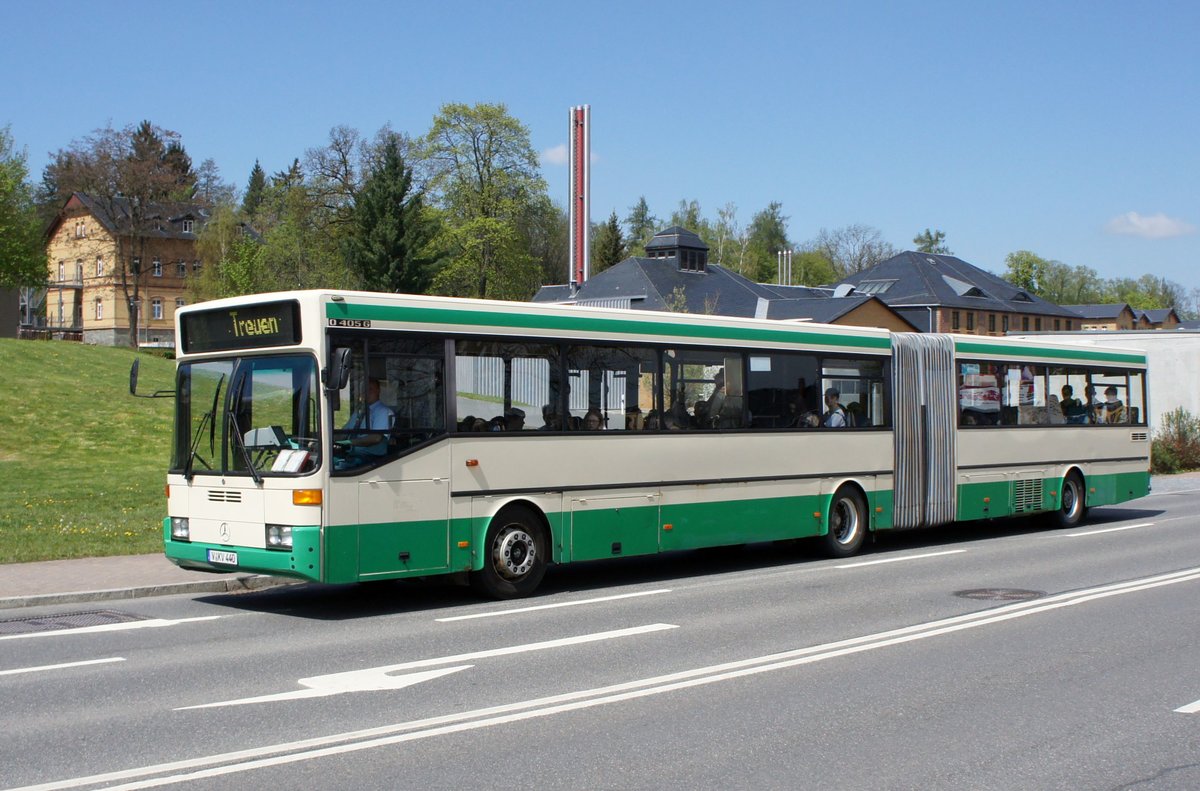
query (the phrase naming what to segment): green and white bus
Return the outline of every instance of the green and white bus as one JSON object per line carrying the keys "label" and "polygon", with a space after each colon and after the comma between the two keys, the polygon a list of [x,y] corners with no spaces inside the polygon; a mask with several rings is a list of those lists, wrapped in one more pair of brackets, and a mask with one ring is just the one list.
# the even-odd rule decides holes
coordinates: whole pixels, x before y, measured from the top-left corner
{"label": "green and white bus", "polygon": [[459,573],[491,597],[525,596],[536,588],[549,564],[811,536],[837,557],[857,553],[870,532],[1043,512],[1067,526],[1081,522],[1089,507],[1144,497],[1149,487],[1145,354],[973,336],[903,333],[867,328],[609,309],[334,291],[306,291],[217,300],[177,311],[176,418],[164,535],[166,556],[182,567],[215,572],[252,571],[332,584]]}

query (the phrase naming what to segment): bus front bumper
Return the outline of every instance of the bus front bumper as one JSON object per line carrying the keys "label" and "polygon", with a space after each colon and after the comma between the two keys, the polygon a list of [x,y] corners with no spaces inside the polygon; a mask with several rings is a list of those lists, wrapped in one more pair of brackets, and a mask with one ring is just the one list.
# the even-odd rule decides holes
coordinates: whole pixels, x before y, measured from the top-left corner
{"label": "bus front bumper", "polygon": [[292,527],[292,548],[288,550],[269,550],[261,548],[173,540],[170,531],[170,518],[164,521],[164,553],[169,560],[182,568],[217,573],[245,572],[287,577],[316,582],[322,582],[321,543],[320,526]]}

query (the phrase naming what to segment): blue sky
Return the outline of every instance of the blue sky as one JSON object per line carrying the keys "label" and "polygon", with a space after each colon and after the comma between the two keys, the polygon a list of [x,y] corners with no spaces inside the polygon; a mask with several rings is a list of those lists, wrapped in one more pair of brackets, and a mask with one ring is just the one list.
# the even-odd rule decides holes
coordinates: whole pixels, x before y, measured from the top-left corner
{"label": "blue sky", "polygon": [[95,5],[68,1],[51,6],[5,0],[0,9],[8,34],[0,55],[0,113],[38,178],[49,154],[111,121],[117,127],[147,119],[180,133],[195,163],[213,157],[226,179],[244,187],[255,158],[271,173],[325,142],[331,127],[344,123],[372,136],[383,124],[419,136],[444,102],[502,102],[529,128],[554,199],[566,203],[566,169],[553,154],[567,139],[567,108],[587,102],[593,109],[593,222],[615,209],[622,218],[642,194],[658,217],[667,217],[682,198],[698,200],[706,217],[733,201],[743,224],[771,201],[782,201],[792,239],[801,244],[822,229],[865,223],[903,250],[924,227],[943,229],[954,253],[984,268],[1002,272],[1005,254],[1022,248],[1112,277],[1150,273],[1200,288],[1200,4],[1192,2],[644,3],[365,2],[355,3],[115,3],[108,19]]}

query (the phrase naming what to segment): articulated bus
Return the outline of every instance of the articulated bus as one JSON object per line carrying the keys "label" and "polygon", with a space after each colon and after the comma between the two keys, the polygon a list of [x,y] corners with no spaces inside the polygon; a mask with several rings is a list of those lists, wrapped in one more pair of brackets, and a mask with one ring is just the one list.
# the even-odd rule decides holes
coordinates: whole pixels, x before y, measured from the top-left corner
{"label": "articulated bus", "polygon": [[493,598],[529,595],[550,564],[756,542],[811,538],[836,557],[855,554],[870,532],[1039,513],[1063,525],[1078,524],[1090,508],[1145,496],[1150,482],[1144,353],[972,336],[903,333],[867,328],[610,309],[334,291],[306,291],[217,300],[177,311],[176,415],[164,534],[166,556],[183,568],[217,572],[243,570],[333,584],[456,573]]}

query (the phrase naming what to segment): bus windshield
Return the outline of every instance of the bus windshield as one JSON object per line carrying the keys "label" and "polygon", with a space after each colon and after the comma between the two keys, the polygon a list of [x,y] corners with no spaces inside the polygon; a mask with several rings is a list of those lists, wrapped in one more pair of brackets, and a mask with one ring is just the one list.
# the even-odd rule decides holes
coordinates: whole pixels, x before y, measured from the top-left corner
{"label": "bus windshield", "polygon": [[313,357],[294,354],[273,356],[237,358],[181,363],[178,368],[176,422],[172,470],[190,476],[197,474],[247,475],[258,481],[262,476],[307,473],[317,468],[320,460],[320,423],[317,399],[317,369]]}

